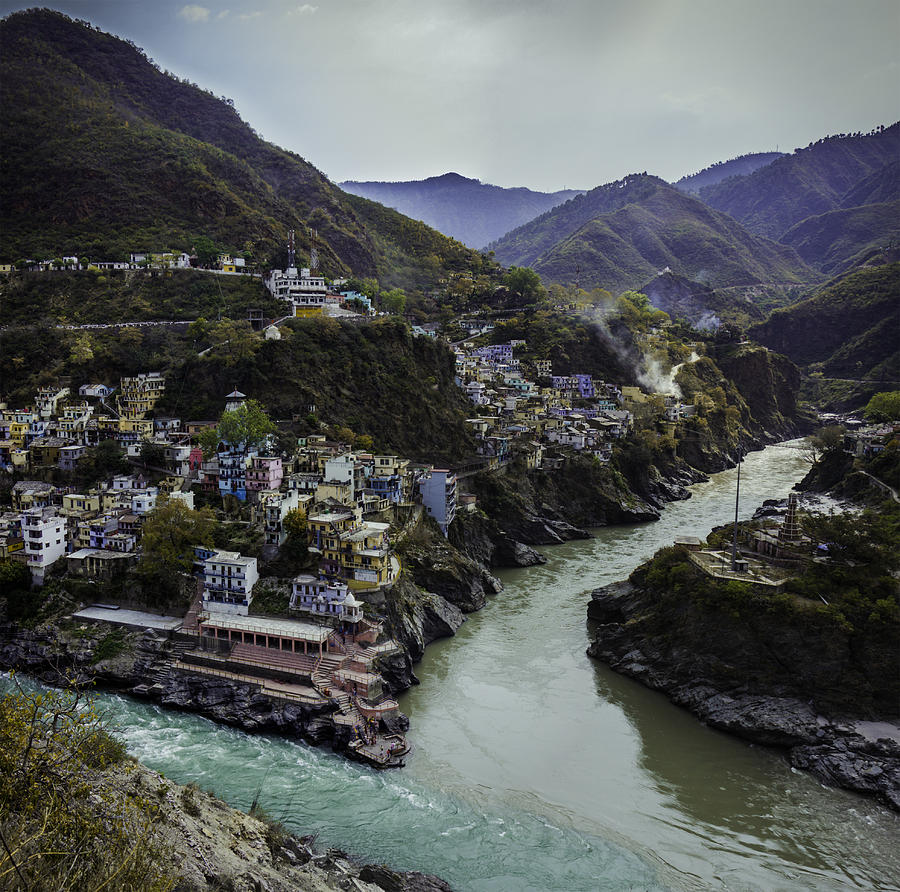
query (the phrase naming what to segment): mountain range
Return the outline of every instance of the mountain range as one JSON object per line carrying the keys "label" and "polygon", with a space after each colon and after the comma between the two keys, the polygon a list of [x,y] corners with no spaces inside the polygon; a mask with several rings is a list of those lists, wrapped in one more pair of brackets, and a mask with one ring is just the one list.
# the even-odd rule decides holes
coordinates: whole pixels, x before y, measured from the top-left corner
{"label": "mountain range", "polygon": [[[264,141],[236,112],[231,102],[161,70],[133,44],[47,9],[12,14],[0,23],[0,99],[5,116],[0,132],[0,260],[76,255],[115,260],[134,250],[190,249],[199,239],[208,238],[220,249],[247,253],[262,265],[283,265],[287,230],[296,229],[301,263],[315,246],[325,275],[376,276],[383,285],[433,291],[462,272],[474,280],[492,263],[455,238],[373,200],[342,190],[301,156]],[[532,266],[546,281],[619,291],[643,286],[664,270],[704,288],[752,288],[768,282],[796,290],[863,265],[885,262],[900,234],[900,123],[868,133],[829,137],[787,155],[760,153],[717,164],[672,185],[644,172],[580,193],[503,189],[451,173],[411,183],[346,183],[348,189],[365,190],[477,245],[521,218],[534,216],[488,244],[503,265]],[[706,309],[728,308],[720,301],[710,301]]]}
{"label": "mountain range", "polygon": [[399,182],[367,182],[347,181],[339,184],[345,191],[379,202],[461,241],[472,248],[481,248],[518,226],[577,195],[584,190],[563,190],[551,193],[538,192],[525,188],[504,188],[484,183],[452,172],[423,180]]}
{"label": "mountain range", "polygon": [[635,288],[664,268],[715,287],[746,285],[761,282],[798,283],[815,281],[818,277],[791,249],[752,234],[731,218],[658,178],[642,172],[592,190],[518,228],[491,245],[497,259],[505,265],[531,266],[548,281],[619,290]]}
{"label": "mountain range", "polygon": [[692,175],[684,176],[673,184],[681,190],[696,195],[703,187],[713,185],[731,177],[746,175],[771,163],[778,158],[783,157],[783,153],[776,152],[746,154],[723,162],[717,162]]}

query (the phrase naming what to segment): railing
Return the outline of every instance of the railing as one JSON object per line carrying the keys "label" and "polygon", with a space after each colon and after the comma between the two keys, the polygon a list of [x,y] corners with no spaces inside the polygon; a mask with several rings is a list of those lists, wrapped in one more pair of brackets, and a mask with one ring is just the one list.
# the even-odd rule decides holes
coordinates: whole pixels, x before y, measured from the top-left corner
{"label": "railing", "polygon": [[239,681],[256,686],[266,695],[274,699],[280,699],[310,704],[320,704],[319,696],[306,695],[296,691],[290,691],[271,688],[265,683],[265,679],[240,674],[205,666],[187,663],[179,660],[172,667],[184,671],[191,671]]}

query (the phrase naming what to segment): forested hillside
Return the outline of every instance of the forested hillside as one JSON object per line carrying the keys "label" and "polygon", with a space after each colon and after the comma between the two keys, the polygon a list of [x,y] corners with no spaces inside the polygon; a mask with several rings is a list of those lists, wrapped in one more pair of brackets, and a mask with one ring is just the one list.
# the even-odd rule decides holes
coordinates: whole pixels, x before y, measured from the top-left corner
{"label": "forested hillside", "polygon": [[715,286],[745,285],[757,282],[797,283],[815,281],[818,277],[792,250],[750,234],[731,218],[714,210],[656,177],[640,173],[597,188],[570,201],[514,231],[491,246],[502,264],[531,265],[548,281],[619,290],[637,287],[666,267],[679,274]]}
{"label": "forested hillside", "polygon": [[[827,137],[785,156],[746,176],[734,178],[701,189],[699,195],[709,205],[732,216],[754,233],[777,240],[791,227],[810,216],[822,214],[840,207],[849,207],[845,200],[862,182],[873,175],[880,177],[885,166],[895,163],[900,155],[900,122],[866,135],[857,134]],[[858,204],[871,202],[871,198],[859,197]]]}
{"label": "forested hillside", "polygon": [[161,70],[132,44],[51,10],[37,10],[10,15],[0,23],[0,94],[5,117],[0,132],[0,254],[7,262],[72,254],[99,259],[120,259],[132,250],[190,249],[200,237],[210,238],[219,248],[242,252],[261,262],[278,255],[290,227],[297,230],[300,257],[310,250],[310,229],[316,230],[321,269],[327,274],[355,273],[406,287],[431,286],[449,270],[465,269],[473,254],[465,246],[397,213],[346,195],[304,158],[262,140],[240,117],[230,102]]}
{"label": "forested hillside", "polygon": [[524,188],[503,188],[451,173],[419,181],[399,182],[344,182],[339,185],[346,191],[379,202],[461,241],[472,248],[480,248],[527,221],[581,193],[577,190],[563,190],[549,194]]}
{"label": "forested hillside", "polygon": [[750,335],[761,343],[788,356],[801,366],[814,366],[826,376],[851,379],[900,380],[900,262],[856,271],[829,285],[810,298],[793,306],[775,311],[766,322],[751,329]]}

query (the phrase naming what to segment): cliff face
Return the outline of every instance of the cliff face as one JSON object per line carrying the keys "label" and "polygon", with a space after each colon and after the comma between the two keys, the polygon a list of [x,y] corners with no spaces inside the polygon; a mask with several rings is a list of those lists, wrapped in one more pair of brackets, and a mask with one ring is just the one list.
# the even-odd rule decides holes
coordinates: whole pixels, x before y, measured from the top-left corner
{"label": "cliff face", "polygon": [[804,427],[806,422],[798,416],[797,396],[801,382],[801,374],[798,368],[784,356],[756,346],[745,345],[737,348],[720,348],[715,351],[715,361],[723,373],[736,387],[750,412],[750,431],[759,439],[768,442],[785,437],[796,435],[799,426]]}
{"label": "cliff face", "polygon": [[587,615],[596,625],[588,654],[664,693],[712,726],[758,743],[787,748],[792,765],[812,771],[827,782],[874,795],[900,810],[900,727],[897,723],[900,679],[895,639],[888,633],[846,631],[812,602],[797,611],[774,599],[741,597],[725,588],[720,599],[679,595],[643,583],[641,569],[630,580],[593,591]]}

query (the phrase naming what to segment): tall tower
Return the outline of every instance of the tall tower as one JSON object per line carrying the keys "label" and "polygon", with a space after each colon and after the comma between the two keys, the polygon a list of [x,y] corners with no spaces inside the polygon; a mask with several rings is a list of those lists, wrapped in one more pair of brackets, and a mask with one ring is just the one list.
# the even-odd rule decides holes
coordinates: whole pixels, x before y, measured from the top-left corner
{"label": "tall tower", "polygon": [[788,502],[788,510],[779,537],[782,542],[787,543],[798,543],[802,537],[799,520],[797,515],[798,505],[798,498],[796,492],[790,492]]}
{"label": "tall tower", "polygon": [[290,229],[288,236],[287,250],[288,254],[288,269],[296,269],[295,248],[295,234],[293,229]]}
{"label": "tall tower", "polygon": [[316,245],[317,230],[313,229],[310,229],[311,242],[310,253],[310,270],[314,273],[318,268],[318,251]]}

